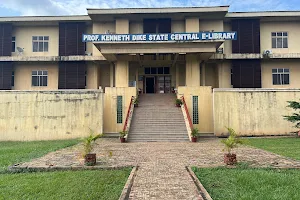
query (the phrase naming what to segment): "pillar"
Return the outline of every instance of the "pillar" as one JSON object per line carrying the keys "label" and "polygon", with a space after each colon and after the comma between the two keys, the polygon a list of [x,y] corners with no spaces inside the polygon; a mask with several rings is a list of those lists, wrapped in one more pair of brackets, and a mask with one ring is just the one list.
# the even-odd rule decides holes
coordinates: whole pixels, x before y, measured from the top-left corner
{"label": "pillar", "polygon": [[186,57],[186,86],[192,87],[196,86],[200,86],[200,60],[199,60],[197,55],[195,54],[187,54]]}
{"label": "pillar", "polygon": [[218,84],[219,88],[232,88],[231,81],[231,63],[229,62],[220,62],[222,63],[218,63]]}
{"label": "pillar", "polygon": [[98,89],[98,77],[100,76],[100,72],[98,71],[101,71],[97,69],[99,69],[97,65],[98,64],[92,63],[88,63],[87,66],[86,83],[86,88],[89,89]]}
{"label": "pillar", "polygon": [[201,86],[206,86],[206,65],[204,62],[200,65],[201,69],[201,71],[200,69],[201,73],[200,75],[201,77],[200,76],[201,82]]}
{"label": "pillar", "polygon": [[179,66],[180,65],[176,64],[176,88],[180,87],[179,86],[180,77]]}
{"label": "pillar", "polygon": [[129,62],[127,61],[120,60],[115,63],[115,87],[128,87],[129,77]]}
{"label": "pillar", "polygon": [[114,87],[114,63],[110,63],[110,87]]}

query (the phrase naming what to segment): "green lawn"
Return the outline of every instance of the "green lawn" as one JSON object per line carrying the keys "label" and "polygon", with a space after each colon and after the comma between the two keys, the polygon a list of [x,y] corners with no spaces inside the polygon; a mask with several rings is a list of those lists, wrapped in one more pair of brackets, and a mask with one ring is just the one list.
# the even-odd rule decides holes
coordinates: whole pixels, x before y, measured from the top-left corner
{"label": "green lawn", "polygon": [[121,170],[99,170],[81,171],[47,172],[8,174],[0,174],[0,199],[20,200],[22,199],[39,200],[37,199],[46,200],[53,200],[62,199],[66,200],[97,199],[113,200],[118,199],[126,182],[131,170],[129,167]]}
{"label": "green lawn", "polygon": [[259,148],[284,156],[295,159],[300,160],[300,138],[250,138],[252,139],[247,139],[247,140],[246,144]]}
{"label": "green lawn", "polygon": [[0,142],[0,172],[2,172],[7,169],[7,167],[13,164],[28,161],[34,158],[40,157],[50,152],[67,147],[72,146],[79,143],[79,140],[58,140],[56,141],[46,141],[24,142]]}
{"label": "green lawn", "polygon": [[195,173],[208,192],[214,200],[251,200],[283,200],[300,199],[300,191],[298,187],[300,184],[300,170],[257,169],[243,168],[230,169],[222,168],[207,168],[201,169],[193,168]]}
{"label": "green lawn", "polygon": [[6,170],[8,166],[20,162],[28,161],[34,158],[40,157],[49,152],[77,144],[80,140],[67,140],[63,141],[49,141],[27,142],[0,142],[0,200],[4,199],[17,200],[24,199],[33,200],[40,199],[44,200],[69,199],[73,200],[78,199],[118,199],[131,171],[131,168],[125,168],[121,170],[68,171],[45,172],[23,173],[11,173]]}

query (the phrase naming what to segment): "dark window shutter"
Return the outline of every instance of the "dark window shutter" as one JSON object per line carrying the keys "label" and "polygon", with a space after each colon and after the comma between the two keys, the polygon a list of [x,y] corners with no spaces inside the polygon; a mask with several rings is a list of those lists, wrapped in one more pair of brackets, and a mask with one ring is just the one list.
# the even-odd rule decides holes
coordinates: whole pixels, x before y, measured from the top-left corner
{"label": "dark window shutter", "polygon": [[158,33],[171,33],[171,19],[158,19]]}
{"label": "dark window shutter", "polygon": [[3,23],[1,24],[0,25],[0,56],[11,56],[12,50],[12,24],[7,23]]}
{"label": "dark window shutter", "polygon": [[59,26],[59,54],[60,56],[81,55],[85,55],[84,43],[82,41],[82,34],[84,33],[85,29],[85,23],[77,22],[75,23],[60,23]]}
{"label": "dark window shutter", "polygon": [[238,35],[238,39],[233,41],[232,42],[232,53],[260,53],[260,20],[258,19],[244,19],[242,20],[233,20],[232,23],[232,31],[236,31]]}
{"label": "dark window shutter", "polygon": [[59,89],[85,89],[85,79],[86,63],[84,62],[60,62],[59,67]]}
{"label": "dark window shutter", "polygon": [[144,19],[143,24],[143,29],[144,31],[142,32],[147,33],[156,33],[156,29],[157,21],[156,19]]}
{"label": "dark window shutter", "polygon": [[260,60],[233,60],[232,63],[232,67],[233,73],[232,77],[233,79],[233,83],[232,83],[234,88],[261,88],[261,67]]}
{"label": "dark window shutter", "polygon": [[12,71],[12,62],[0,62],[0,90],[11,90]]}

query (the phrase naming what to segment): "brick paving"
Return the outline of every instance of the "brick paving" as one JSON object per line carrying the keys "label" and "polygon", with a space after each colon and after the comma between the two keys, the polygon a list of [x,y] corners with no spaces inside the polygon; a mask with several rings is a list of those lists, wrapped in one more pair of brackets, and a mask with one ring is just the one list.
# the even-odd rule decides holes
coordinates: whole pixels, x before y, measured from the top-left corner
{"label": "brick paving", "polygon": [[[121,144],[118,139],[102,139],[97,142],[97,145],[94,150],[97,153],[98,165],[116,167],[138,165],[139,167],[130,195],[130,199],[192,199],[190,200],[202,199],[197,192],[192,180],[184,166],[212,167],[223,166],[223,158],[222,145],[218,139],[202,139],[197,143],[184,142],[180,143],[157,142],[153,143],[129,143]],[[259,167],[271,167],[294,168],[300,168],[300,162],[280,156],[275,154],[251,147],[243,146],[236,150],[238,161],[248,163],[252,166]],[[72,147],[50,153],[41,158],[35,159],[30,162],[21,164],[20,167],[42,167],[79,166],[83,163],[80,157],[80,153],[81,145]]]}

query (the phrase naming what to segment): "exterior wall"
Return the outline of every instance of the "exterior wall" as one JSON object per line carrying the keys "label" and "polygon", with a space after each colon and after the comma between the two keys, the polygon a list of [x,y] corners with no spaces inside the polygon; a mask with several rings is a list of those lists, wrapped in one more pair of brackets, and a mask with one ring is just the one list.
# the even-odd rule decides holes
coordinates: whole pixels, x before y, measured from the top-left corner
{"label": "exterior wall", "polygon": [[215,63],[209,63],[209,64],[207,63],[205,67],[205,86],[212,86],[212,88],[217,88],[218,86],[218,79],[217,64]]}
{"label": "exterior wall", "polygon": [[[300,49],[298,43],[299,45],[300,41],[299,35],[300,31],[299,22],[291,22],[285,21],[283,22],[261,22],[261,52],[262,54],[264,50],[272,50],[273,53],[300,53]],[[288,32],[288,48],[280,48],[272,49],[272,45],[271,32]]]}
{"label": "exterior wall", "polygon": [[173,33],[181,33],[185,32],[185,21],[183,20],[172,20],[171,27],[172,34]]}
{"label": "exterior wall", "polygon": [[202,31],[210,31],[219,32],[223,32],[224,30],[223,20],[200,20],[199,29],[200,33]]}
{"label": "exterior wall", "polygon": [[201,133],[213,133],[213,106],[212,104],[213,100],[212,89],[210,86],[206,87],[198,86],[200,87],[178,87],[178,93],[177,95],[179,99],[182,96],[184,96],[189,112],[191,119],[193,119],[192,112],[193,114],[192,105],[192,96],[198,96],[198,106],[199,120],[199,124],[193,124],[194,128],[198,128],[200,134]]}
{"label": "exterior wall", "polygon": [[231,81],[231,62],[223,62],[225,61],[218,63],[218,87],[221,88],[232,88]]}
{"label": "exterior wall", "polygon": [[101,79],[98,79],[98,81],[101,87],[104,88],[109,87],[110,85],[110,77],[111,79],[110,72],[110,66],[109,64],[105,65],[106,64],[101,64],[99,70],[100,68],[99,72],[100,70],[100,75],[98,77]]}
{"label": "exterior wall", "polygon": [[271,89],[267,90],[262,89],[248,90],[244,89],[244,90],[239,89],[235,90],[224,90],[214,89],[214,131],[216,136],[227,135],[226,127],[231,127],[236,131],[238,135],[248,136],[277,135],[285,135],[298,130],[293,128],[293,124],[283,119],[283,116],[292,114],[292,109],[286,107],[287,105],[287,101],[298,101],[300,98],[300,90],[275,90]]}
{"label": "exterior wall", "polygon": [[[103,34],[107,31],[109,30],[111,32],[116,32],[116,27],[115,22],[109,22],[103,23],[97,22],[93,22],[93,26],[92,30],[94,34]],[[92,50],[93,56],[100,56],[102,55],[100,51],[93,45],[93,52]]]}
{"label": "exterior wall", "polygon": [[[136,88],[134,87],[106,87],[105,90],[104,105],[105,103],[104,112],[104,133],[117,133],[123,130],[124,124],[126,119],[127,113],[129,106],[130,101],[132,97],[132,96],[136,96]],[[123,123],[118,124],[117,121],[117,96],[123,96]]]}
{"label": "exterior wall", "polygon": [[115,73],[116,87],[128,87],[129,79],[129,63],[130,62],[121,60],[117,62],[116,61],[115,69]]}
{"label": "exterior wall", "polygon": [[195,18],[197,17],[193,18],[186,18],[185,23],[185,32],[199,32],[200,28],[199,30],[199,18]]}
{"label": "exterior wall", "polygon": [[103,93],[99,91],[54,91],[48,92],[22,91],[6,91],[0,92],[0,141],[7,141],[14,140],[21,141],[48,140],[69,139],[83,137],[89,135],[89,127],[97,133],[103,133]]}
{"label": "exterior wall", "polygon": [[[14,90],[57,90],[58,88],[58,63],[34,63],[36,62],[29,63],[25,62],[27,63],[14,63],[15,83]],[[48,72],[48,86],[46,87],[40,87],[32,86],[32,71],[34,71],[35,70],[47,70]]]}
{"label": "exterior wall", "polygon": [[129,25],[129,33],[132,34],[142,34],[143,32],[143,22],[130,22]]}
{"label": "exterior wall", "polygon": [[[16,47],[19,47],[24,48],[23,56],[58,56],[59,52],[59,27],[57,26],[14,26],[12,36],[16,36]],[[32,37],[33,36],[49,36],[49,41],[48,52],[33,52]],[[18,54],[19,53],[15,52],[11,54],[14,56],[17,56]]]}
{"label": "exterior wall", "polygon": [[119,34],[129,34],[129,23],[128,19],[117,19],[116,22],[116,33]]}
{"label": "exterior wall", "polygon": [[[300,81],[299,77],[300,73],[299,61],[291,60],[283,60],[279,61],[268,61],[262,62],[262,88],[300,88]],[[290,84],[288,85],[273,85],[272,73],[272,69],[276,69],[274,68],[285,68],[290,69]]]}

